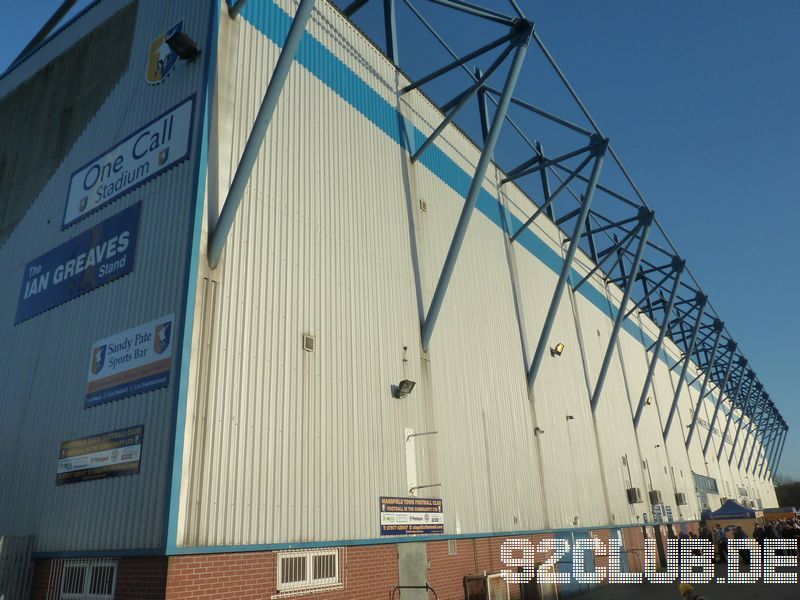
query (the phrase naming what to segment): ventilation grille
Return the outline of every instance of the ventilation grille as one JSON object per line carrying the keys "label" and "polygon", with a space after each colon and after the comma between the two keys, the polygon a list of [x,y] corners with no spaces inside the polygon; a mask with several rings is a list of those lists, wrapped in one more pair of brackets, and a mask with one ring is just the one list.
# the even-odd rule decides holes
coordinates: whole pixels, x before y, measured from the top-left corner
{"label": "ventilation grille", "polygon": [[314,336],[310,334],[303,334],[303,349],[307,352],[314,352],[316,348],[316,341]]}
{"label": "ventilation grille", "polygon": [[339,577],[339,549],[320,549],[319,550],[283,552],[278,555],[278,588],[279,594],[304,590],[315,590],[321,588],[335,587],[341,585]]}

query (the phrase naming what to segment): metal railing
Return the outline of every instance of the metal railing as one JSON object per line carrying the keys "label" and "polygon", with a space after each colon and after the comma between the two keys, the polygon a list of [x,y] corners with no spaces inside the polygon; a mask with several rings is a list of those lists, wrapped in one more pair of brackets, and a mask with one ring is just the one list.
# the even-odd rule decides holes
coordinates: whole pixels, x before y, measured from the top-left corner
{"label": "metal railing", "polygon": [[438,593],[427,583],[421,586],[403,585],[398,585],[394,587],[390,595],[390,600],[394,600],[396,591],[402,589],[425,590],[433,593],[436,600],[440,599],[439,598]]}

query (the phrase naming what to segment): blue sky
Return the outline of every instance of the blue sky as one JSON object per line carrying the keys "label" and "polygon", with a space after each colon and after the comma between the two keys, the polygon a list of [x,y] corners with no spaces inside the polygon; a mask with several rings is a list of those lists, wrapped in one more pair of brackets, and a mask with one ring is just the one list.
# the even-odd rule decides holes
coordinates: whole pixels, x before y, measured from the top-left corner
{"label": "blue sky", "polygon": [[[782,0],[759,3],[732,0],[656,3],[629,0],[536,2],[519,0],[522,7],[618,152],[670,236],[792,428],[783,455],[781,473],[800,478],[800,408],[792,378],[795,374],[800,323],[797,305],[800,247],[800,207],[795,174],[800,170],[800,53],[796,26],[800,21],[800,1]],[[60,2],[40,0],[8,5],[0,22],[0,69],[5,68]],[[531,49],[517,94],[578,122],[580,116],[535,49]],[[400,64],[413,76],[419,76],[447,59],[432,46],[400,1]],[[415,2],[454,46],[463,53],[490,39],[494,29],[469,18],[455,18],[422,0]],[[378,25],[381,1],[373,0],[355,19],[367,32],[383,39]],[[494,0],[490,6],[510,12],[506,0]]]}

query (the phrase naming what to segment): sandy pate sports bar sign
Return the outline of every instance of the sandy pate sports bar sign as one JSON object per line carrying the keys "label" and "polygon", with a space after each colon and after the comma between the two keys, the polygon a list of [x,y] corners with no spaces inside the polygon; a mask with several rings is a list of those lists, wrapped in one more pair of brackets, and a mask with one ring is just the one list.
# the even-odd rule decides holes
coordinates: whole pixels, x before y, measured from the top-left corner
{"label": "sandy pate sports bar sign", "polygon": [[172,360],[174,315],[168,315],[93,343],[89,364],[87,393],[85,400],[85,407],[89,407],[168,386]]}
{"label": "sandy pate sports bar sign", "polygon": [[103,206],[125,194],[188,157],[191,146],[191,137],[194,106],[194,97],[190,97],[140,129],[71,175],[62,229],[67,227]]}

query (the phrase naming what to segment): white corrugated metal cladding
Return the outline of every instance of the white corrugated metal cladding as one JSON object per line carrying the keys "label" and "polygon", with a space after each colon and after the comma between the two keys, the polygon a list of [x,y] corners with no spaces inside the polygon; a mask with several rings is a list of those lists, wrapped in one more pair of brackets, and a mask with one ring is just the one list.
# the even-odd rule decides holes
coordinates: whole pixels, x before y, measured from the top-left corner
{"label": "white corrugated metal cladding", "polygon": [[[637,431],[629,418],[648,367],[643,335],[655,339],[658,329],[644,317],[632,317],[621,336],[599,409],[593,418],[586,383],[595,381],[610,332],[609,303],[616,305],[622,294],[598,279],[561,303],[551,340],[567,345],[562,357],[545,361],[530,402],[523,368],[542,325],[561,262],[563,234],[549,221],[541,218],[524,244],[509,247],[501,223],[502,206],[524,222],[529,201],[513,186],[498,187],[502,174],[491,169],[427,354],[420,346],[420,315],[430,300],[480,151],[456,129],[449,127],[422,161],[412,166],[400,143],[398,112],[418,131],[428,133],[441,121],[441,113],[418,92],[397,98],[405,81],[388,60],[329,4],[318,1],[295,66],[291,71],[219,268],[211,272],[200,259],[176,545],[190,547],[378,538],[378,496],[406,496],[411,486],[442,485],[419,493],[443,499],[448,535],[639,523],[651,509],[645,492],[659,489],[676,520],[696,519],[701,512],[691,471],[719,479],[721,495],[735,495],[730,486],[745,486],[768,507],[776,502],[771,485],[705,459],[697,448],[686,451],[683,437],[698,390],[684,387],[676,423],[664,448],[658,442],[678,376],[660,363],[649,403]],[[222,203],[297,3],[249,2],[239,20],[222,19],[209,159],[208,206]],[[418,382],[411,396],[394,400],[390,387],[405,378]],[[630,506],[625,495],[628,487],[642,488],[646,502]],[[412,438],[414,449],[407,464],[408,431],[437,434]],[[315,352],[303,351],[302,334],[315,336]],[[582,254],[575,269],[582,277],[592,265]],[[668,342],[665,355],[672,364],[680,351]],[[689,505],[675,506],[674,492],[686,493]],[[521,301],[519,321],[515,309],[513,285]]]}
{"label": "white corrugated metal cladding", "polygon": [[[49,81],[49,87],[36,89],[26,100],[30,106],[29,129],[32,135],[47,135],[45,147],[63,143],[63,131],[38,132],[39,119],[55,106],[70,105],[70,99],[87,91],[76,88],[77,73],[53,66],[58,58],[95,30],[97,44],[113,33],[107,29],[114,15],[129,9],[135,22],[129,48],[120,34],[112,53],[98,57],[91,47],[84,48],[79,64],[100,63],[92,81],[102,79],[115,52],[129,53],[119,80],[75,140],[34,201],[0,249],[0,433],[0,533],[35,534],[37,551],[132,549],[162,548],[174,426],[176,362],[173,358],[170,387],[84,409],[89,361],[93,342],[172,313],[181,324],[185,310],[188,253],[193,234],[199,136],[195,135],[187,159],[72,226],[62,227],[70,175],[206,85],[202,60],[176,66],[162,85],[147,85],[145,78],[153,41],[177,21],[202,44],[208,35],[211,6],[203,2],[140,0],[131,2],[103,1],[95,4],[0,81],[0,103],[28,81]],[[134,272],[16,325],[15,314],[26,264],[136,203],[142,203]],[[56,486],[61,443],[137,425],[145,425],[139,474]],[[193,131],[198,133],[202,119],[196,96]],[[176,344],[181,342],[179,330],[173,332]]]}
{"label": "white corrugated metal cladding", "polygon": [[[318,1],[218,269],[209,270],[204,253],[208,223],[225,197],[297,2],[250,0],[239,19],[220,19],[216,74],[204,71],[215,54],[210,37],[214,2],[99,1],[0,80],[0,107],[14,106],[44,152],[56,138],[42,175],[21,160],[3,171],[9,145],[0,139],[0,189],[26,189],[31,197],[0,206],[0,366],[0,535],[35,535],[39,553],[130,550],[190,553],[192,548],[370,540],[380,537],[378,497],[418,494],[443,499],[447,535],[635,524],[652,511],[645,492],[659,489],[676,520],[695,520],[701,511],[692,472],[718,479],[721,496],[736,496],[741,486],[768,507],[776,503],[769,479],[752,478],[716,459],[719,431],[705,460],[697,444],[686,451],[682,437],[699,390],[684,386],[676,422],[665,444],[660,431],[679,376],[668,369],[680,352],[668,342],[639,429],[629,418],[646,373],[648,339],[657,337],[655,324],[638,315],[626,322],[597,413],[590,411],[588,388],[596,379],[621,291],[596,279],[562,301],[551,338],[567,346],[560,358],[547,359],[529,396],[524,367],[539,334],[562,260],[563,233],[543,218],[512,247],[502,226],[505,213],[525,221],[529,200],[491,167],[428,352],[420,348],[420,318],[429,304],[480,151],[456,128],[448,128],[419,163],[412,165],[400,142],[403,119],[419,138],[442,120],[439,110],[416,91],[397,99],[405,78],[332,5]],[[29,263],[134,206],[142,206],[133,271],[96,289],[91,278],[77,280],[69,302],[48,306],[51,289],[35,297],[21,293],[32,274]],[[116,170],[113,148],[193,95],[192,141],[185,161],[160,151],[155,176],[94,211],[70,192],[72,176],[98,158]],[[94,406],[86,401],[90,356],[103,363],[95,342],[174,313],[170,384]],[[138,474],[56,485],[57,469],[78,469],[61,454],[63,443],[140,425],[145,426]],[[203,53],[195,62],[158,60],[166,33],[180,29],[198,41]],[[116,83],[82,90],[69,64],[95,64],[102,75],[118,67]],[[208,172],[202,176],[203,102],[209,80],[215,93],[208,133]],[[41,131],[51,111],[60,111],[76,130]],[[410,396],[394,399],[391,387],[406,378],[418,383]],[[642,489],[645,503],[630,505],[625,494],[629,486]],[[579,253],[574,271],[587,274],[592,260]],[[85,97],[97,92],[97,107],[80,116]],[[64,198],[74,201],[79,216],[69,222]],[[702,405],[706,432],[714,396]],[[304,333],[315,337],[315,351],[303,350]],[[197,188],[206,183],[205,204],[197,207]],[[689,504],[677,507],[674,492],[686,493]],[[17,318],[19,306],[45,308]],[[0,113],[0,133],[14,130]],[[178,360],[184,347],[192,360]]]}

